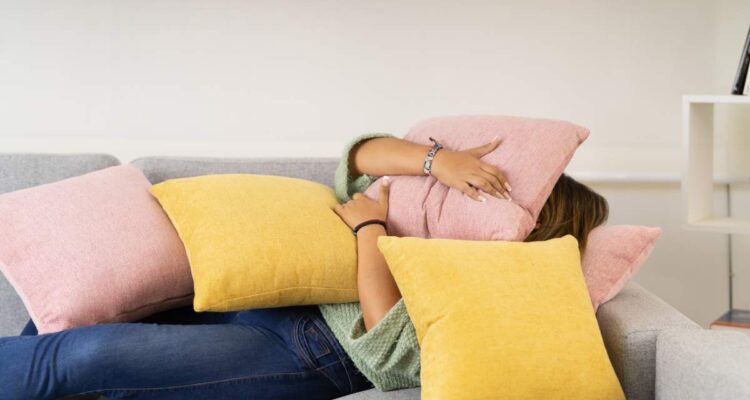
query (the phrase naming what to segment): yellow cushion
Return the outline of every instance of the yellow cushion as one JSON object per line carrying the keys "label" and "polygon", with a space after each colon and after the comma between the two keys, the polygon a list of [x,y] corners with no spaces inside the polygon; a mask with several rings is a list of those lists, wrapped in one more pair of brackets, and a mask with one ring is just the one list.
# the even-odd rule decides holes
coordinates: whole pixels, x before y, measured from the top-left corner
{"label": "yellow cushion", "polygon": [[227,174],[169,180],[153,186],[151,191],[157,198],[173,223],[187,251],[194,282],[194,310],[199,311],[226,311],[294,305],[351,302],[357,300],[356,240],[351,231],[332,209],[338,202],[332,189],[320,183],[285,177],[242,174]]}
{"label": "yellow cushion", "polygon": [[581,270],[578,242],[571,235],[543,242],[503,242],[384,237],[379,238],[378,247],[384,255],[402,293],[407,310],[414,324],[421,349],[421,379],[423,399],[577,399],[624,399],[624,395],[604,347]]}

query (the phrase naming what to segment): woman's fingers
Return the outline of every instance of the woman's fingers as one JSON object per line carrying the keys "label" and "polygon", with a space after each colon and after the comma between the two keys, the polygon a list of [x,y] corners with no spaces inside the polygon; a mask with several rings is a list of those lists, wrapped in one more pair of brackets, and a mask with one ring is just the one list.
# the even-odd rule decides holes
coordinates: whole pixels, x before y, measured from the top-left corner
{"label": "woman's fingers", "polygon": [[468,183],[476,189],[480,189],[486,193],[502,199],[507,199],[504,192],[498,192],[487,179],[481,176],[477,175],[472,175],[467,179]]}
{"label": "woman's fingers", "polygon": [[493,189],[490,193],[499,198],[505,198],[509,199],[510,195],[500,179],[497,177],[485,171],[481,170],[476,174],[484,179],[490,184]]}
{"label": "woman's fingers", "polygon": [[504,187],[508,192],[512,191],[511,187],[504,175],[500,170],[500,169],[488,163],[480,162],[480,169],[491,174],[492,175],[498,178],[498,180],[502,183]]}
{"label": "woman's fingers", "polygon": [[480,195],[479,191],[471,185],[468,183],[464,183],[464,184],[460,189],[465,195],[477,201],[481,201],[482,202],[487,201],[485,200],[487,199]]}
{"label": "woman's fingers", "polygon": [[480,189],[486,193],[493,195],[495,194],[495,191],[491,184],[485,179],[477,175],[471,175],[467,180],[472,187],[476,189]]}

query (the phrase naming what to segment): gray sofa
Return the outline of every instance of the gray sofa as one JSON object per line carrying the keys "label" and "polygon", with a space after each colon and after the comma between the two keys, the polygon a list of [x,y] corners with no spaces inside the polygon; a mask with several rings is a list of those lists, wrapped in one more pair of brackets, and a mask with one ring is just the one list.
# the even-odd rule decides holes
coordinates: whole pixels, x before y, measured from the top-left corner
{"label": "gray sofa", "polygon": [[750,399],[750,336],[745,332],[719,329],[715,330],[673,329],[662,332],[658,337],[657,348],[656,400],[713,400]]}
{"label": "gray sofa", "polygon": [[[654,295],[635,283],[629,283],[617,297],[600,307],[597,316],[608,353],[628,398],[632,400],[655,399],[656,341],[660,332],[673,329],[698,329],[698,325]],[[214,173],[249,173],[290,176],[317,181],[332,186],[335,167],[338,160],[329,158],[267,159],[223,159],[148,157],[135,160],[133,164],[142,170],[153,184],[166,179]],[[0,193],[7,192],[54,181],[119,164],[118,160],[112,156],[94,154],[80,155],[0,154]],[[0,336],[18,335],[28,318],[22,303],[4,278],[0,276]],[[390,392],[368,391],[344,397],[349,400],[408,400],[419,399],[419,388]]]}

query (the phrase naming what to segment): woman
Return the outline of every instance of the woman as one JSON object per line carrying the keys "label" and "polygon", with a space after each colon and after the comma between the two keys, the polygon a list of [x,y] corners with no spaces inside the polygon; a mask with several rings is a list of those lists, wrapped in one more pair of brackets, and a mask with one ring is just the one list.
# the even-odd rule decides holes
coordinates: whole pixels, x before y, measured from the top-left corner
{"label": "woman", "polygon": [[[0,387],[2,399],[51,399],[74,395],[103,394],[109,398],[172,399],[332,399],[373,387],[385,390],[419,386],[419,350],[413,328],[396,285],[376,245],[377,237],[387,234],[383,225],[369,224],[357,231],[359,303],[291,307],[223,313],[196,313],[189,307],[166,311],[132,323],[105,324],[71,329],[38,336],[31,320],[20,336],[0,338]],[[351,228],[371,218],[386,221],[389,184],[382,185],[379,200],[371,200],[360,193],[379,175],[423,175],[423,161],[430,148],[382,134],[360,136],[347,147],[336,174],[336,193],[343,203],[334,210]],[[527,240],[544,240],[569,234],[576,236],[583,249],[590,230],[605,221],[608,212],[606,200],[583,185],[563,174],[541,212],[537,226]],[[465,151],[439,150],[434,157],[431,174],[444,184],[459,190],[477,201],[484,201],[484,194],[510,199],[512,190],[500,170],[479,160],[500,144],[495,140],[483,146]]]}

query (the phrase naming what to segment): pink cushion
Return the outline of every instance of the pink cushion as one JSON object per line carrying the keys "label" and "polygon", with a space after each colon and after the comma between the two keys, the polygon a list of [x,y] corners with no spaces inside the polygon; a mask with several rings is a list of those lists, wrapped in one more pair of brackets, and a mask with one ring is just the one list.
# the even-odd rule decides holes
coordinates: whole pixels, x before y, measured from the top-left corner
{"label": "pink cushion", "polygon": [[177,234],[156,200],[150,194],[150,183],[136,167],[125,165],[105,169],[85,175],[0,196],[0,269],[19,294],[40,333],[47,333],[84,325],[135,320],[161,310],[190,304],[192,300],[192,280],[184,248]]}
{"label": "pink cushion", "polygon": [[661,228],[655,227],[620,225],[622,226],[600,226],[591,231],[588,238],[587,244],[582,261],[582,268],[592,302],[595,309],[615,296],[623,288],[625,284],[640,268],[650,254],[662,232]]}
{"label": "pink cushion", "polygon": [[[564,121],[496,116],[458,116],[428,119],[419,123],[410,130],[404,139],[423,144],[431,144],[428,138],[432,136],[451,150],[461,150],[486,144],[497,135],[503,140],[500,146],[482,159],[499,167],[504,173],[512,187],[513,203],[487,195],[484,203],[467,198],[459,191],[440,184],[435,178],[419,176],[394,176],[391,184],[388,219],[389,233],[396,236],[408,236],[473,240],[524,240],[533,229],[537,217],[555,184],[579,145],[588,137],[589,130]],[[659,228],[635,226],[599,227],[591,232],[582,264],[594,308],[614,297],[647,258],[661,233]],[[379,179],[369,187],[365,194],[372,198],[377,198],[380,183]]]}
{"label": "pink cushion", "polygon": [[[394,176],[391,186],[388,217],[389,231],[392,235],[473,240],[523,240],[534,227],[537,216],[555,184],[577,148],[588,136],[589,130],[568,122],[552,120],[495,116],[458,116],[428,119],[419,123],[410,130],[404,139],[423,144],[431,144],[428,138],[433,137],[450,150],[462,150],[486,144],[497,135],[502,141],[498,148],[481,159],[500,168],[511,185],[513,202],[486,195],[486,203],[472,200],[459,191],[442,185],[434,177],[414,176]],[[365,193],[370,197],[376,199],[380,183],[378,179]]]}

